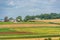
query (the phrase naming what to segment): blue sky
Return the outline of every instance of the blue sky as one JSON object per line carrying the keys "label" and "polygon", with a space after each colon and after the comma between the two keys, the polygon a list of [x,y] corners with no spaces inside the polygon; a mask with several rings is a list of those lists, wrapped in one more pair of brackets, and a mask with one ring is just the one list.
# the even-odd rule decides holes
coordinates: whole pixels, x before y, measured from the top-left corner
{"label": "blue sky", "polygon": [[0,0],[0,18],[4,18],[6,16],[13,17],[22,16],[23,17],[27,15],[38,15],[42,13],[52,13],[50,12],[56,13],[60,13],[60,0]]}

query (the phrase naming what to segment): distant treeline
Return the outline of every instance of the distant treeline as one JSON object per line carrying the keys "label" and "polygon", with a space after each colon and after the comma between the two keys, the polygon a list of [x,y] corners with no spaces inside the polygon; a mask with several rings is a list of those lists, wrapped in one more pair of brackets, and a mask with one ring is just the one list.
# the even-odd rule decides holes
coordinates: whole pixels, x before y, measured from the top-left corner
{"label": "distant treeline", "polygon": [[[56,13],[48,13],[46,14],[47,13],[43,14],[32,16],[29,15],[25,16],[26,17],[22,20],[22,17],[20,16],[16,17],[15,20],[19,22],[22,21],[24,21],[33,20],[38,19],[36,20],[41,19],[41,20],[46,19],[60,19],[60,14]],[[5,22],[9,20],[13,20],[14,18],[12,17],[10,18],[6,17],[4,18]]]}
{"label": "distant treeline", "polygon": [[47,13],[43,14],[32,16],[27,15],[24,20],[26,21],[29,20],[34,20],[35,18],[42,19],[40,20],[45,19],[60,19],[60,14],[56,13],[48,13],[46,14]]}
{"label": "distant treeline", "polygon": [[41,19],[59,19],[60,18],[60,14],[54,13],[49,13],[51,14],[45,14],[37,15],[35,16]]}

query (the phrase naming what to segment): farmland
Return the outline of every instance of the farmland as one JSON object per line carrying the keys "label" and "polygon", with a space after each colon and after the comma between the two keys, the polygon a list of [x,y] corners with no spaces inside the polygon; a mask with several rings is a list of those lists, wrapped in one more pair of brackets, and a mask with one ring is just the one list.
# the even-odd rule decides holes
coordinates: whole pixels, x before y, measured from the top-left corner
{"label": "farmland", "polygon": [[15,38],[13,37],[18,38],[33,38],[46,37],[57,37],[58,36],[59,38],[60,34],[60,27],[58,26],[56,27],[27,27],[15,28],[1,28],[0,31],[0,38]]}
{"label": "farmland", "polygon": [[21,22],[17,23],[7,22],[0,22],[0,39],[16,39],[29,38],[39,38],[37,39],[41,38],[52,37],[60,37],[60,23],[57,22],[57,24],[54,20],[53,22],[48,21],[50,22],[45,22],[48,20],[44,21],[40,20],[40,22]]}

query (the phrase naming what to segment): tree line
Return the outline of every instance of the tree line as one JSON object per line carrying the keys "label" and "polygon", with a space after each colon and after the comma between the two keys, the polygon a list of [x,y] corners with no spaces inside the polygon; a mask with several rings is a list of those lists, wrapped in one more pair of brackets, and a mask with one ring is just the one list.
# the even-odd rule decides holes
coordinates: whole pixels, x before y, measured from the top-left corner
{"label": "tree line", "polygon": [[[42,19],[40,20],[47,19],[60,19],[60,14],[56,13],[44,13],[46,14],[42,14],[33,16],[28,15],[26,16],[25,17],[22,21],[22,16],[20,16],[16,17],[16,21],[18,22],[23,21],[34,20],[36,19],[34,18]],[[4,18],[5,22],[11,20],[15,19],[13,18],[12,17],[8,19],[8,17],[6,17]]]}
{"label": "tree line", "polygon": [[12,17],[8,18],[8,17],[7,15],[4,19],[4,22],[10,22],[8,21],[12,20],[10,21],[15,20],[18,22],[21,22],[22,21],[22,17],[20,16],[16,17],[16,19],[15,19]]}

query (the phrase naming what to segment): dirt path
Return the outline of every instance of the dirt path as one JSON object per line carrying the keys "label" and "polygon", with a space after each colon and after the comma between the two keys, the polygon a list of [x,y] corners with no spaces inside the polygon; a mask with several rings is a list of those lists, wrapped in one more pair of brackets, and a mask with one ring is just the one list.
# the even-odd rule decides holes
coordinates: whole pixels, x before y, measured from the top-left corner
{"label": "dirt path", "polygon": [[0,25],[0,28],[3,28],[6,27],[4,28],[9,27],[27,27],[38,26],[60,26],[60,25],[54,24],[7,24],[3,25]]}

